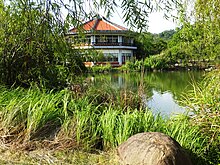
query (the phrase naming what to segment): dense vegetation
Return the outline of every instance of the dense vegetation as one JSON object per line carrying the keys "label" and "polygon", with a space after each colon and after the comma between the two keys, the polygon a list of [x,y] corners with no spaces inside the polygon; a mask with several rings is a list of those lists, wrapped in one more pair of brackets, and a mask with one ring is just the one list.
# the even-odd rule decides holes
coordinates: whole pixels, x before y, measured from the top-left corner
{"label": "dense vegetation", "polygon": [[[145,58],[156,54],[160,54],[161,58],[150,57],[160,63],[161,59],[166,59],[163,66],[159,67],[161,69],[168,68],[166,67],[172,68],[174,64],[186,67],[192,66],[196,68],[208,68],[212,66],[218,65],[220,60],[219,52],[220,44],[220,32],[218,27],[219,23],[218,15],[219,9],[219,1],[215,0],[207,1],[197,0],[193,6],[192,6],[190,1],[185,1],[183,6],[180,7],[179,16],[178,15],[181,26],[174,31],[166,31],[161,33],[157,35],[158,38],[153,37],[153,34],[147,33],[146,34],[142,33],[138,36],[137,41],[137,45],[141,48],[137,53],[137,58],[143,58],[148,61],[153,61],[150,59]],[[157,62],[155,62],[152,64],[153,65]],[[156,51],[154,51],[156,47]],[[153,66],[150,68],[154,68]]]}
{"label": "dense vegetation", "polygon": [[216,160],[219,157],[214,155],[213,149],[217,150],[218,143],[211,143],[212,151],[207,150],[211,139],[209,135],[205,132],[201,131],[199,126],[193,124],[189,117],[182,115],[167,119],[158,115],[154,116],[152,112],[142,107],[140,98],[137,93],[133,93],[126,89],[119,91],[103,83],[98,89],[90,87],[89,89],[80,91],[73,87],[72,91],[64,90],[58,92],[50,91],[48,92],[35,88],[27,90],[21,88],[13,89],[9,89],[1,87],[0,103],[1,115],[2,116],[0,121],[1,129],[0,134],[5,145],[18,148],[21,150],[33,150],[37,148],[49,148],[58,150],[63,149],[67,150],[78,149],[82,149],[92,151],[99,149],[107,150],[118,145],[135,133],[146,131],[157,131],[166,133],[178,141],[189,153],[196,164],[203,164],[207,162]]}
{"label": "dense vegetation", "polygon": [[165,31],[159,34],[154,34],[147,32],[149,33],[137,33],[135,39],[135,44],[137,47],[138,48],[136,52],[136,58],[140,60],[150,56],[151,55],[155,55],[159,54],[163,51],[167,49],[167,43],[172,37],[175,32],[175,30],[171,30],[169,31]]}
{"label": "dense vegetation", "polygon": [[184,104],[188,106],[190,110],[191,111],[195,113],[195,115],[192,119],[192,123],[200,128],[200,131],[205,135],[210,137],[209,139],[209,143],[206,147],[205,150],[206,155],[211,158],[213,162],[211,163],[216,164],[220,163],[220,108],[220,70],[216,70],[208,74],[201,84],[194,84],[194,90],[188,95],[184,98]]}
{"label": "dense vegetation", "polygon": [[69,75],[76,73],[83,69],[83,67],[77,52],[76,53],[66,41],[64,36],[65,24],[59,20],[59,15],[54,16],[51,10],[56,14],[59,13],[59,7],[49,1],[36,2],[28,1],[17,1],[11,1],[9,6],[4,4],[1,0],[0,5],[1,20],[0,33],[1,31],[0,40],[0,69],[1,75],[0,79],[2,83],[10,86],[14,84],[17,85],[30,86],[31,83],[35,83],[52,88],[64,85]]}
{"label": "dense vegetation", "polygon": [[[0,91],[1,129],[0,133],[3,144],[11,148],[18,148],[21,150],[33,150],[41,148],[45,148],[59,150],[64,150],[82,149],[85,151],[94,151],[98,149],[107,150],[115,147],[132,135],[139,132],[148,131],[157,131],[166,133],[178,141],[187,150],[195,164],[214,164],[219,163],[219,122],[218,117],[219,113],[219,70],[209,75],[200,86],[195,86],[194,91],[184,99],[184,103],[197,115],[192,118],[182,115],[169,118],[163,118],[159,115],[153,115],[152,112],[144,108],[142,104],[140,94],[142,89],[140,87],[136,94],[128,89],[117,90],[104,82],[98,88],[90,86],[72,86],[71,89],[65,89],[61,91],[49,91],[37,88],[25,89],[21,88],[11,89],[1,86]],[[207,85],[211,80],[211,84]]]}

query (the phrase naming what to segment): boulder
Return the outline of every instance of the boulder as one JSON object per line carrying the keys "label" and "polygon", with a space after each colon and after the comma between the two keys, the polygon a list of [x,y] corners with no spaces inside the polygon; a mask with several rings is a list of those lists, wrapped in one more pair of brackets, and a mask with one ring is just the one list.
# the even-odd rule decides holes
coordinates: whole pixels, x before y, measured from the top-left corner
{"label": "boulder", "polygon": [[145,133],[140,133],[135,135],[131,137],[125,142],[120,145],[117,149],[121,164],[126,165],[192,165],[191,161],[186,153],[179,144],[179,143],[170,137],[162,133],[156,132],[147,132]]}

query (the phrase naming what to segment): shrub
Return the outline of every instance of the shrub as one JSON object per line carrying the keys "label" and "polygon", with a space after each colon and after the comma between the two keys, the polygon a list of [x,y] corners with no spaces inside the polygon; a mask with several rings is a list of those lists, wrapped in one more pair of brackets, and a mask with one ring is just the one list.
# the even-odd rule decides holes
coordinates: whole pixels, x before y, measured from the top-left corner
{"label": "shrub", "polygon": [[168,60],[164,59],[166,58],[160,55],[153,55],[155,56],[151,56],[145,59],[144,61],[144,65],[145,69],[149,70],[153,70],[155,69],[157,70],[164,69],[168,68]]}
{"label": "shrub", "polygon": [[112,67],[110,63],[108,63],[104,65],[97,65],[90,68],[89,67],[89,72],[98,73],[110,72],[112,69]]}

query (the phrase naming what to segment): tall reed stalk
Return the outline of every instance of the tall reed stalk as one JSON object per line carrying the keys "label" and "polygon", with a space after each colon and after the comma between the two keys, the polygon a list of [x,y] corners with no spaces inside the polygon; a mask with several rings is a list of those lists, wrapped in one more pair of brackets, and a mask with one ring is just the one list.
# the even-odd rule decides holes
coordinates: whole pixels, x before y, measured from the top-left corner
{"label": "tall reed stalk", "polygon": [[193,85],[194,89],[191,92],[191,93],[186,96],[185,95],[184,101],[185,105],[187,105],[190,111],[194,113],[194,115],[192,119],[194,125],[199,127],[201,133],[208,139],[208,143],[204,147],[205,153],[207,157],[206,159],[214,159],[210,162],[212,162],[216,164],[220,163],[220,70],[218,69],[216,70],[211,72],[207,74],[204,80],[199,84],[195,84]]}
{"label": "tall reed stalk", "polygon": [[147,132],[151,131],[158,132],[163,132],[169,135],[178,141],[182,146],[196,155],[203,155],[204,147],[207,142],[206,138],[201,135],[199,131],[199,127],[191,125],[189,117],[181,116],[168,119],[162,118],[159,114],[155,116],[151,111],[142,107],[137,105],[136,99],[139,100],[138,94],[130,93],[125,97],[130,99],[123,102],[125,95],[120,95],[120,90],[107,88],[114,93],[109,93],[101,89],[97,90],[92,89],[79,97],[69,90],[56,91],[46,91],[34,88],[27,90],[20,88],[12,89],[8,89],[4,87],[0,87],[0,111],[1,115],[0,122],[0,138],[3,144],[14,147],[30,146],[35,147],[39,146],[46,147],[53,149],[68,149],[79,148],[88,150],[101,149],[106,150],[115,147],[125,141],[131,136],[140,132]]}

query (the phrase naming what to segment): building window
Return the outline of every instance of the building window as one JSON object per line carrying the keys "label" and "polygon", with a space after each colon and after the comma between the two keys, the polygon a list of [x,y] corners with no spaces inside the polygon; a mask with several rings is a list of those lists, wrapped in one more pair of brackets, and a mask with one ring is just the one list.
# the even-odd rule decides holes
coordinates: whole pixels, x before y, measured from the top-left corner
{"label": "building window", "polygon": [[111,62],[118,61],[118,53],[104,53],[104,54],[106,61]]}
{"label": "building window", "polygon": [[132,43],[132,39],[129,37],[122,36],[124,37],[122,38],[123,44],[127,45],[131,45]]}
{"label": "building window", "polygon": [[112,35],[108,36],[109,35],[105,36],[96,36],[96,43],[118,43],[118,36],[110,36]]}
{"label": "building window", "polygon": [[84,44],[88,45],[91,44],[91,36],[84,36],[80,37],[77,36],[73,37],[69,40],[74,44]]}
{"label": "building window", "polygon": [[96,36],[96,43],[106,43],[107,41],[107,37],[105,36]]}
{"label": "building window", "polygon": [[108,43],[118,43],[118,36],[107,36]]}
{"label": "building window", "polygon": [[131,59],[131,53],[122,53],[122,62],[130,61]]}

